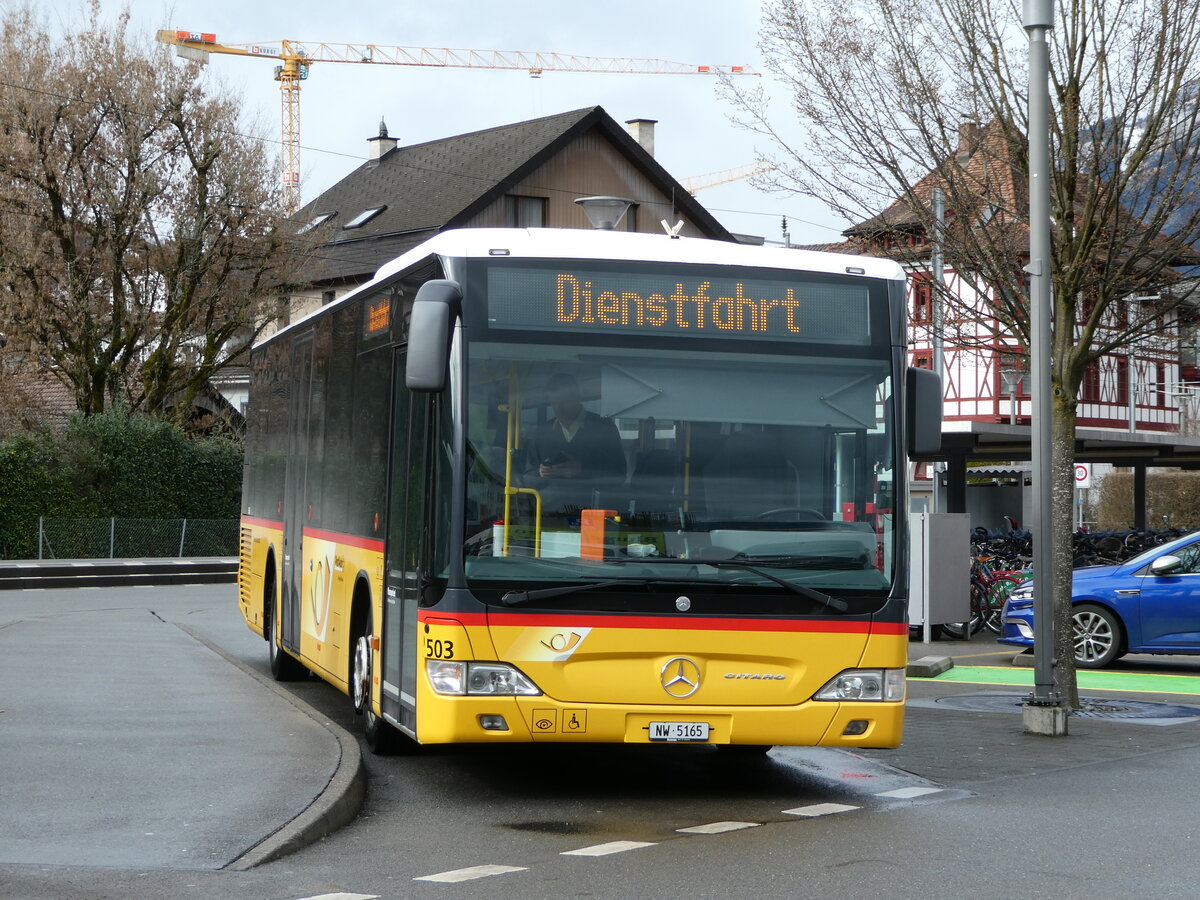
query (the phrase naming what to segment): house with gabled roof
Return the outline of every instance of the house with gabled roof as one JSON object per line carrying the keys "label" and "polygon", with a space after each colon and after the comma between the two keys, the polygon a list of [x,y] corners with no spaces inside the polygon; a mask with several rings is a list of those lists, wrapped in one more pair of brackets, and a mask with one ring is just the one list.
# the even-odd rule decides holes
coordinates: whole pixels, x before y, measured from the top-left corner
{"label": "house with gabled roof", "polygon": [[[949,422],[1029,424],[1033,405],[1024,379],[1025,359],[1017,341],[988,310],[998,291],[1022,296],[1026,285],[985,285],[946,261],[945,287],[965,316],[950,314],[944,326],[945,419]],[[1085,374],[1078,405],[1077,427],[1178,434],[1181,422],[1175,395],[1180,384],[1178,310],[1169,310],[1158,333],[1089,365]],[[946,210],[946,229],[971,229],[976,223],[990,223],[993,237],[989,250],[1005,246],[1014,259],[1028,261],[1028,192],[1025,178],[1011,162],[1010,143],[1024,139],[995,120],[983,127],[967,122],[961,127],[954,165],[965,189],[956,192],[960,199],[970,197],[974,208]],[[916,183],[911,197],[896,201],[883,212],[848,228],[846,248],[855,252],[896,257],[910,272],[909,291],[910,352],[914,365],[926,367],[932,364],[934,290],[931,279],[931,242],[914,204],[930,207],[932,193],[945,176],[935,170]],[[1129,297],[1109,311],[1107,327],[1119,332],[1130,317],[1144,317],[1158,302],[1158,297]],[[1091,313],[1086,296],[1078,307],[1082,317]]]}
{"label": "house with gabled roof", "polygon": [[295,279],[303,288],[290,297],[290,318],[297,317],[369,280],[379,266],[444,229],[505,226],[591,228],[575,199],[589,196],[620,196],[634,201],[618,229],[661,234],[664,220],[671,227],[682,221],[681,235],[736,240],[653,156],[654,120],[631,119],[626,130],[598,106],[406,146],[381,124],[379,134],[369,139],[369,160],[303,207],[293,218],[298,232],[314,240],[313,256]]}
{"label": "house with gabled roof", "polygon": [[[947,208],[944,227],[950,232],[961,229],[955,244],[962,247],[971,230],[987,223],[991,240],[985,252],[1003,253],[1019,265],[1029,260],[1027,177],[1013,164],[1013,148],[1026,137],[998,120],[983,126],[963,122],[954,156],[916,182],[909,195],[846,230],[839,251],[895,258],[908,270],[909,349],[911,365],[933,367],[935,291],[932,270],[932,245],[927,228],[934,190],[954,178],[959,209]],[[1028,460],[1032,406],[1025,356],[1016,339],[990,311],[997,297],[1022,302],[1027,287],[1023,281],[1007,285],[985,284],[968,271],[970,261],[949,259],[944,268],[945,293],[956,300],[942,327],[944,396],[943,457],[949,465],[947,510],[967,512],[967,461],[1007,462]],[[1146,466],[1195,466],[1200,445],[1189,434],[1187,411],[1180,401],[1191,390],[1180,360],[1181,309],[1157,296],[1130,296],[1106,311],[1100,327],[1120,334],[1128,323],[1159,315],[1156,331],[1088,365],[1077,405],[1076,459],[1100,463],[1132,465],[1143,486]],[[1028,520],[1028,496],[1022,500],[1018,487],[1014,507],[971,503],[974,523],[998,527],[1006,511],[1022,522]],[[1012,466],[1018,484],[1028,478],[1028,466]],[[930,469],[920,464],[916,477],[928,484]],[[1091,315],[1086,295],[1078,305],[1080,316]],[[922,486],[914,482],[910,495],[920,502]],[[1134,509],[1135,521],[1144,525],[1144,508]]]}

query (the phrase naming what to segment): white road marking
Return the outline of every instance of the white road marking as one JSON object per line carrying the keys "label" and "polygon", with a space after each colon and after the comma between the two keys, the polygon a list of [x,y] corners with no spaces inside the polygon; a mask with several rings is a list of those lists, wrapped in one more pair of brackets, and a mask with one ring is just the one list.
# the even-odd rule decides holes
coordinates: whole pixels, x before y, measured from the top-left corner
{"label": "white road marking", "polygon": [[879,793],[875,795],[881,797],[903,799],[909,799],[934,793],[942,792],[942,788],[922,787],[907,787]]}
{"label": "white road marking", "polygon": [[781,811],[785,814],[807,817],[817,817],[856,810],[861,808],[857,806],[832,803],[824,803],[790,809]]}
{"label": "white road marking", "polygon": [[301,898],[301,900],[378,900],[379,895],[367,895],[355,893],[341,892],[336,893],[328,893],[306,898]]}
{"label": "white road marking", "polygon": [[722,821],[708,824],[676,829],[678,833],[693,834],[717,834],[754,827],[758,827],[761,823],[733,821]]}
{"label": "white road marking", "polygon": [[481,865],[461,869],[453,870],[433,875],[417,877],[412,880],[448,883],[462,882],[490,876],[522,871],[526,871],[528,867],[519,867],[499,865]]}
{"label": "white road marking", "polygon": [[563,852],[559,855],[599,857],[641,848],[653,846],[655,842],[624,841],[615,841]]}

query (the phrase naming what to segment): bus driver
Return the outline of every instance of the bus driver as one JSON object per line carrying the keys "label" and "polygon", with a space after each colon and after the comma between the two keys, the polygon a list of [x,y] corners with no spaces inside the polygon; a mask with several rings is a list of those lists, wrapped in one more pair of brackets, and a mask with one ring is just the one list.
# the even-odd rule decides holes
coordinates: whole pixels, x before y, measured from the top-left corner
{"label": "bus driver", "polygon": [[572,374],[559,372],[550,378],[547,387],[548,399],[555,416],[555,420],[538,427],[530,446],[531,460],[526,482],[542,491],[544,507],[551,508],[569,505],[587,507],[593,504],[592,491],[620,486],[624,478],[626,466],[618,430],[613,422],[584,408],[576,378]]}

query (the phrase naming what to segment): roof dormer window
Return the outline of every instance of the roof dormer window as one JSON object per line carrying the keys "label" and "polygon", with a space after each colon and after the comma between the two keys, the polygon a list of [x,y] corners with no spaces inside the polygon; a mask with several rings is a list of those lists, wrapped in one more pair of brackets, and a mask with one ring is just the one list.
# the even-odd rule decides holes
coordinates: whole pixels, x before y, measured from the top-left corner
{"label": "roof dormer window", "polygon": [[345,223],[342,227],[344,229],[351,229],[360,227],[368,222],[387,208],[386,204],[370,208],[364,210]]}
{"label": "roof dormer window", "polygon": [[296,234],[304,234],[310,232],[334,217],[335,212],[329,212],[316,215],[300,228]]}

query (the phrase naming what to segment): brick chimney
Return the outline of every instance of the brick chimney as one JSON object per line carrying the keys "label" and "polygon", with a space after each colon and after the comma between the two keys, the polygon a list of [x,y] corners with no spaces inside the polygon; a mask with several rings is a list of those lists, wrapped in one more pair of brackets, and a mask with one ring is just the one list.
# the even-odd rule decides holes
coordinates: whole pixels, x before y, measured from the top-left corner
{"label": "brick chimney", "polygon": [[658,120],[644,119],[625,120],[629,133],[652,158],[655,153],[654,141],[655,129]]}
{"label": "brick chimney", "polygon": [[956,152],[956,159],[960,167],[966,167],[978,144],[980,129],[978,123],[967,119],[959,125],[959,140]]}
{"label": "brick chimney", "polygon": [[385,122],[382,118],[379,124],[379,134],[368,139],[369,150],[368,165],[378,165],[379,160],[389,152],[398,146],[398,140],[389,137]]}

